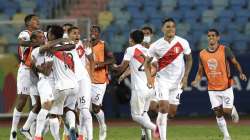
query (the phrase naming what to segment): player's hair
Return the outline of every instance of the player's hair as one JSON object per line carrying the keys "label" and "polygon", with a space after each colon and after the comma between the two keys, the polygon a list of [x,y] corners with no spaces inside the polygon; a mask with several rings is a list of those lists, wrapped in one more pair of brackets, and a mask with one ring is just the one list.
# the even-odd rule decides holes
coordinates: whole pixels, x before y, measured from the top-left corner
{"label": "player's hair", "polygon": [[173,18],[169,17],[165,18],[162,22],[162,26],[167,22],[174,22],[172,23],[176,24],[175,20]]}
{"label": "player's hair", "polygon": [[36,30],[32,32],[30,38],[30,40],[36,39],[38,33],[43,33],[43,31],[41,30]]}
{"label": "player's hair", "polygon": [[99,32],[100,34],[101,30],[100,26],[96,25],[92,25],[90,29],[90,30],[95,29],[97,29],[98,33]]}
{"label": "player's hair", "polygon": [[74,25],[70,23],[66,23],[62,25],[64,26],[62,27],[68,26],[72,27]]}
{"label": "player's hair", "polygon": [[144,35],[142,31],[140,30],[135,30],[130,33],[130,38],[137,44],[143,43],[142,42],[144,38]]}
{"label": "player's hair", "polygon": [[77,29],[79,30],[79,28],[75,26],[73,26],[68,29],[68,35],[72,30]]}
{"label": "player's hair", "polygon": [[214,28],[210,28],[207,33],[210,32],[214,32],[216,35],[217,36],[221,35],[220,34],[218,30]]}
{"label": "player's hair", "polygon": [[51,25],[50,30],[50,31],[55,37],[55,39],[58,39],[63,37],[64,31],[62,27],[58,25]]}
{"label": "player's hair", "polygon": [[34,14],[30,14],[28,15],[24,18],[24,22],[26,27],[30,24],[29,23],[33,17],[38,17]]}
{"label": "player's hair", "polygon": [[144,28],[143,26],[141,30],[149,30],[151,34],[153,33],[153,29],[149,26],[144,26]]}

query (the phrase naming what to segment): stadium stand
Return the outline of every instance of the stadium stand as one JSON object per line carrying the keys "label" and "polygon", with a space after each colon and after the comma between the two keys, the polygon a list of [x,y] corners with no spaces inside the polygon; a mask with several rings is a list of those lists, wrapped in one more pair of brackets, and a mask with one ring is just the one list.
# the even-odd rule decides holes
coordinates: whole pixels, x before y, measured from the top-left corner
{"label": "stadium stand", "polygon": [[[193,0],[189,1],[185,0],[154,0],[156,1],[148,0],[78,0],[74,3],[66,0],[34,0],[36,1],[28,0],[11,0],[3,2],[5,0],[0,0],[1,3],[0,8],[0,21],[9,20],[17,21],[22,19],[26,14],[35,13],[39,15],[43,19],[53,18],[59,15],[62,8],[65,8],[65,4],[70,4],[73,8],[63,11],[65,17],[90,17],[93,23],[97,23],[102,26],[103,33],[103,37],[107,40],[108,44],[113,44],[112,41],[120,38],[121,40],[115,42],[123,44],[117,48],[126,47],[128,44],[127,39],[130,29],[138,28],[144,25],[150,25],[155,30],[156,36],[160,36],[162,33],[160,32],[162,19],[167,16],[172,17],[180,24],[177,28],[179,34],[189,39],[190,44],[195,45],[202,44],[197,42],[203,42],[201,37],[209,27],[217,27],[222,34],[222,42],[228,42],[227,44],[234,45],[236,40],[230,40],[231,36],[235,35],[235,32],[244,36],[249,35],[250,3],[248,0]],[[0,40],[1,45],[8,43],[16,43],[13,34],[16,34],[17,28],[6,27],[0,30],[1,39]],[[243,38],[243,44],[241,48],[248,50],[249,38]],[[192,46],[192,49],[196,50],[203,47],[197,46]],[[113,48],[117,51],[122,49]],[[4,37],[3,34],[8,33]]]}

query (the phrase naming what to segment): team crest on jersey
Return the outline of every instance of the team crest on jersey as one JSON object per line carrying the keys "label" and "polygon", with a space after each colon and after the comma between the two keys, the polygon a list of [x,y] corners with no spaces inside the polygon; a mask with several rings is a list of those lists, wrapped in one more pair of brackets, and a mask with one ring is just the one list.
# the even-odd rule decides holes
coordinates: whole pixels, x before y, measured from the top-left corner
{"label": "team crest on jersey", "polygon": [[218,63],[216,59],[212,58],[207,61],[208,67],[210,70],[216,70],[216,69],[218,65]]}

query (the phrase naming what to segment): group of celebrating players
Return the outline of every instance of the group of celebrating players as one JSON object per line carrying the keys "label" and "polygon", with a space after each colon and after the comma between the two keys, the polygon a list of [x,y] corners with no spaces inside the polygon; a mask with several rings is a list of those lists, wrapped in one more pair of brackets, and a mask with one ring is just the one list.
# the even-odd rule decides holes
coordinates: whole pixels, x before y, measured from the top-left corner
{"label": "group of celebrating players", "polygon": [[[104,113],[101,108],[104,95],[108,81],[108,67],[120,75],[119,82],[131,74],[131,98],[130,102],[132,119],[142,127],[142,135],[141,139],[147,140],[151,140],[152,136],[163,140],[167,140],[167,120],[175,116],[177,108],[180,103],[180,96],[187,84],[190,71],[192,67],[192,55],[188,40],[176,35],[176,24],[173,18],[166,18],[162,23],[162,30],[164,36],[152,43],[152,30],[149,26],[131,31],[129,38],[129,47],[126,49],[123,60],[118,66],[112,53],[108,51],[104,41],[100,40],[100,27],[96,25],[91,26],[90,31],[90,38],[81,40],[79,27],[67,24],[63,27],[56,25],[51,25],[47,27],[46,32],[40,30],[40,25],[39,18],[35,15],[27,15],[24,20],[26,29],[18,35],[19,45],[18,51],[20,62],[17,78],[17,104],[14,110],[10,138],[10,140],[17,140],[17,128],[21,115],[23,109],[28,98],[31,97],[33,107],[24,125],[19,131],[29,140],[42,140],[48,126],[52,135],[55,140],[60,140],[60,135],[59,131],[61,119],[64,123],[64,139],[77,140],[93,140],[93,128],[91,111],[96,117],[99,124],[99,140],[106,140],[107,128],[105,121]],[[208,47],[200,52],[199,65],[198,71],[195,80],[191,83],[195,88],[204,73],[208,81],[208,90],[211,104],[216,116],[217,123],[224,136],[224,140],[230,140],[231,138],[228,132],[226,122],[224,118],[225,113],[231,115],[234,122],[239,122],[239,116],[233,104],[234,98],[232,86],[233,82],[229,67],[230,63],[234,65],[238,71],[241,79],[246,81],[246,77],[231,50],[223,45],[219,44],[220,35],[216,29],[209,29],[207,33],[208,37]],[[152,122],[147,112],[151,108],[158,112],[156,123]]]}

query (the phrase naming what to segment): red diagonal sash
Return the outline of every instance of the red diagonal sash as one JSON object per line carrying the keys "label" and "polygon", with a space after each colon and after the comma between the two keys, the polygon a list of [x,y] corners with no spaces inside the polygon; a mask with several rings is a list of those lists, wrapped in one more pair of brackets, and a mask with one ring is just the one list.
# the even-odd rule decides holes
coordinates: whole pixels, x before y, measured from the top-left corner
{"label": "red diagonal sash", "polygon": [[78,54],[81,59],[83,55],[84,55],[85,51],[83,47],[84,46],[79,45],[76,49]]}
{"label": "red diagonal sash", "polygon": [[143,55],[144,55],[137,47],[134,52],[134,56],[133,57],[138,61],[141,63],[145,63],[143,62],[145,61]]}
{"label": "red diagonal sash", "polygon": [[183,48],[181,44],[178,42],[174,45],[172,45],[174,46],[170,48],[163,56],[163,57],[158,60],[159,69],[157,70],[159,71],[170,64],[171,63],[183,52]]}
{"label": "red diagonal sash", "polygon": [[73,57],[71,53],[67,53],[63,51],[58,51],[54,52],[54,55],[60,60],[64,62],[66,66],[74,72],[74,64]]}

